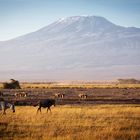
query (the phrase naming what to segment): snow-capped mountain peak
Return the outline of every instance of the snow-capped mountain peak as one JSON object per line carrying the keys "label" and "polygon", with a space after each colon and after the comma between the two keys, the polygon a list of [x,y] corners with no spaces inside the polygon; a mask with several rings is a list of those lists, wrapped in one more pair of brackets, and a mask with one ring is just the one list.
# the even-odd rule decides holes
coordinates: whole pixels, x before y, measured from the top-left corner
{"label": "snow-capped mountain peak", "polygon": [[[47,78],[52,79],[85,80],[104,79],[108,79],[124,77],[133,77],[140,78],[139,72],[140,66],[140,30],[139,28],[118,26],[113,23],[102,17],[96,16],[75,16],[71,17],[59,19],[55,22],[35,32],[19,37],[18,38],[0,43],[0,60],[3,60],[5,57],[4,61],[0,61],[0,76],[6,79],[7,78],[9,79],[10,74],[17,79],[22,77],[31,79],[35,77],[42,79]],[[8,71],[5,78],[2,73],[3,71]]]}
{"label": "snow-capped mountain peak", "polygon": [[117,27],[112,23],[105,19],[105,18],[97,16],[72,16],[74,17],[62,18],[60,19],[46,27],[44,27],[44,28],[40,30],[43,31],[49,31],[47,32],[51,31],[51,33],[54,32],[61,31],[59,30],[71,32],[76,31],[80,29],[85,32],[87,31],[88,32],[94,32],[102,29],[103,30],[108,30],[108,29],[112,30],[112,29]]}

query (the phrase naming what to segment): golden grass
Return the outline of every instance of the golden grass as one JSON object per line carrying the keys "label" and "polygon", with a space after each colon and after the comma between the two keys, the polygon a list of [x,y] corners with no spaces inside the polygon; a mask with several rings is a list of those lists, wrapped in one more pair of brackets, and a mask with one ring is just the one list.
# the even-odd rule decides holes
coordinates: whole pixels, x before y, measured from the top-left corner
{"label": "golden grass", "polygon": [[[58,83],[53,83],[49,84],[45,83],[21,83],[20,85],[22,86],[20,87],[24,89],[29,88],[34,88],[32,89],[37,88],[88,88],[86,89],[91,88],[140,88],[140,84],[110,84],[112,83],[108,84],[101,84],[103,83],[99,84],[92,84],[94,83],[88,84],[89,83],[81,84],[74,84]],[[4,88],[3,87],[3,85],[1,82],[0,84],[0,89]]]}
{"label": "golden grass", "polygon": [[45,140],[140,140],[140,105],[95,105],[93,106],[57,106],[54,108],[52,108],[52,113],[46,113],[46,109],[42,109],[42,113],[36,114],[37,108],[33,107],[16,107],[16,113],[14,114],[7,110],[7,115],[4,116],[0,115],[0,135],[1,139],[6,140],[14,139],[15,140],[40,140],[38,139]]}

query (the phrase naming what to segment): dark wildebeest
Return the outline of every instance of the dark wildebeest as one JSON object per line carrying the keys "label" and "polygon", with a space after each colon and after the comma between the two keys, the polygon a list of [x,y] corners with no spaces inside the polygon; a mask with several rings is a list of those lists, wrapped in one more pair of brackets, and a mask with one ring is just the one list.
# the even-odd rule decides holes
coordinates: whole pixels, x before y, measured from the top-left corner
{"label": "dark wildebeest", "polygon": [[50,107],[53,105],[55,106],[55,100],[53,99],[43,99],[45,100],[41,100],[35,105],[33,106],[39,106],[38,110],[37,108],[37,114],[39,110],[41,113],[41,107],[46,108],[47,108],[47,113],[49,109],[51,113],[51,111]]}
{"label": "dark wildebeest", "polygon": [[86,99],[87,98],[87,94],[79,94],[78,96],[83,99]]}
{"label": "dark wildebeest", "polygon": [[6,109],[10,108],[13,112],[14,114],[15,110],[15,105],[10,103],[3,100],[4,101],[0,101],[0,110],[2,110],[4,115],[5,113],[6,115]]}
{"label": "dark wildebeest", "polygon": [[21,89],[19,82],[19,81],[13,79],[12,78],[10,83],[5,82],[7,83],[3,83],[3,88],[6,89]]}
{"label": "dark wildebeest", "polygon": [[63,99],[65,95],[66,94],[61,93],[57,93],[56,92],[55,97],[60,98],[62,98]]}

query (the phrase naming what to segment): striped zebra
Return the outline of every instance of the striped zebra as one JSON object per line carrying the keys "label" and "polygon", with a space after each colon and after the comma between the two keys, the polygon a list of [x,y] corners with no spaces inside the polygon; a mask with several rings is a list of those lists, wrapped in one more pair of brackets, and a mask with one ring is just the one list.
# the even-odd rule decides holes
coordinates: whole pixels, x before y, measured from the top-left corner
{"label": "striped zebra", "polygon": [[9,109],[11,109],[13,112],[14,114],[15,110],[15,105],[10,103],[3,100],[4,101],[0,101],[0,110],[3,111],[3,114],[6,114],[6,110]]}

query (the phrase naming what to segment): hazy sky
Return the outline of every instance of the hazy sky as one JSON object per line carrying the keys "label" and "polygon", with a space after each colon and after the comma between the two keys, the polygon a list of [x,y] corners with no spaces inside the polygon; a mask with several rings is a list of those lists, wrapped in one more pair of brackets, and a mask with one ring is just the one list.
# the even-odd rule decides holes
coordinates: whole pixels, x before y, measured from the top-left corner
{"label": "hazy sky", "polygon": [[39,29],[60,18],[69,17],[67,16],[86,15],[95,15],[102,16],[115,23],[119,25],[126,26],[133,26],[140,27],[140,0],[0,0],[0,41],[10,39],[27,33],[35,31]]}

